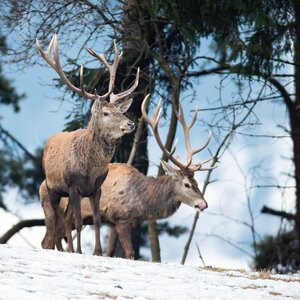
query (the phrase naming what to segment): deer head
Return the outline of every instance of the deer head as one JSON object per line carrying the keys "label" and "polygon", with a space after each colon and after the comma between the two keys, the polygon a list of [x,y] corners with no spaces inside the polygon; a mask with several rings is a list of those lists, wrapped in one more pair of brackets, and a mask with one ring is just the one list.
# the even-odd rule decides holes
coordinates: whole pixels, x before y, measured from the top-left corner
{"label": "deer head", "polygon": [[143,117],[152,129],[157,142],[162,151],[163,151],[169,160],[172,161],[177,168],[173,167],[162,160],[162,166],[167,175],[171,176],[174,181],[174,187],[179,198],[181,198],[183,203],[202,211],[208,207],[203,195],[200,190],[197,182],[194,178],[194,172],[201,170],[209,170],[213,168],[203,168],[203,165],[211,160],[211,158],[195,164],[192,161],[194,155],[207,147],[211,138],[211,134],[210,133],[205,143],[201,146],[194,150],[192,150],[190,143],[190,130],[197,119],[198,111],[197,109],[193,118],[191,124],[187,125],[181,103],[179,105],[179,112],[175,109],[176,116],[183,128],[187,153],[187,163],[183,163],[179,159],[174,157],[174,154],[176,150],[176,143],[171,151],[167,150],[161,140],[158,130],[158,126],[161,113],[161,99],[159,102],[152,117],[149,117],[146,112],[146,108],[150,97],[149,93],[144,99],[142,105],[142,113]]}
{"label": "deer head", "polygon": [[[83,78],[83,67],[81,64],[80,73],[80,88],[73,85],[66,76],[62,69],[59,58],[57,36],[58,35],[54,34],[46,51],[43,51],[37,39],[36,42],[36,46],[37,50],[44,59],[57,73],[60,77],[63,83],[67,85],[69,89],[83,97],[85,99],[89,99],[94,101],[91,111],[92,115],[93,124],[96,124],[98,128],[105,128],[109,136],[113,138],[118,138],[124,134],[131,132],[135,127],[136,124],[123,115],[128,109],[132,102],[132,98],[128,99],[128,97],[137,87],[139,79],[139,67],[137,70],[135,81],[133,85],[127,90],[114,95],[113,91],[117,68],[122,55],[118,51],[115,42],[114,45],[115,57],[114,62],[110,65],[102,54],[97,53],[91,49],[86,49],[90,54],[100,60],[108,69],[110,75],[108,91],[103,95],[98,95],[96,90],[94,94],[88,92],[84,89]],[[53,56],[51,55],[51,51],[53,51]]]}

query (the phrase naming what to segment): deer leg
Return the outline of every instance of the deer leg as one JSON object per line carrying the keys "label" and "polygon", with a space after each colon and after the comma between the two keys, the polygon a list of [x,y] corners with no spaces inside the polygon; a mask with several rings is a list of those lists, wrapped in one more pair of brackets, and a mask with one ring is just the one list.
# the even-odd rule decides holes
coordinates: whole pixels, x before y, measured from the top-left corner
{"label": "deer leg", "polygon": [[81,208],[80,204],[81,198],[79,194],[75,189],[74,187],[71,187],[69,191],[69,201],[73,211],[74,215],[76,232],[77,232],[77,250],[76,252],[81,254],[82,253],[81,246],[81,232],[83,224],[83,223],[81,215]]}
{"label": "deer leg", "polygon": [[58,251],[64,251],[61,241],[62,239],[65,235],[65,228],[63,220],[61,214],[58,219],[58,225],[56,237],[55,242],[56,247]]}
{"label": "deer leg", "polygon": [[49,227],[53,228],[51,239],[51,249],[53,249],[55,248],[55,244],[57,237],[58,234],[59,220],[60,219],[62,218],[61,213],[59,209],[59,205],[60,197],[57,193],[53,192],[47,188],[48,192],[48,194],[51,206],[52,209],[54,214],[53,215],[52,223]]}
{"label": "deer leg", "polygon": [[106,251],[106,256],[109,257],[113,257],[118,236],[116,228],[113,224],[110,228],[107,244]]}
{"label": "deer leg", "polygon": [[100,237],[100,228],[101,220],[99,206],[99,202],[101,195],[101,186],[98,190],[89,197],[90,203],[91,208],[93,213],[93,220],[95,231],[95,244],[94,255],[102,255],[102,251]]}
{"label": "deer leg", "polygon": [[[64,251],[62,244],[62,239],[66,236],[66,232],[65,221],[63,209],[60,205],[59,207],[59,211],[60,213],[58,221],[58,226],[56,238],[56,247],[58,251]],[[60,202],[61,203],[62,199]]]}
{"label": "deer leg", "polygon": [[64,217],[65,224],[64,222],[65,231],[67,239],[67,245],[68,243],[67,250],[69,252],[74,253],[73,241],[72,234],[73,215],[73,210],[69,200],[65,214],[65,219]]}
{"label": "deer leg", "polygon": [[57,250],[63,252],[63,250],[64,250],[62,245],[61,240],[59,237],[56,241],[56,246]]}
{"label": "deer leg", "polygon": [[135,258],[134,257],[134,253],[132,244],[131,233],[131,226],[127,224],[123,223],[118,223],[117,225],[116,223],[116,228],[119,238],[119,240],[123,249],[125,253],[125,257],[131,259]]}
{"label": "deer leg", "polygon": [[41,244],[43,249],[54,249],[54,238],[55,226],[54,228],[55,213],[50,202],[50,198],[47,187],[45,181],[41,184],[41,186],[39,191],[40,197],[40,201],[44,212],[45,218],[45,220],[46,232]]}

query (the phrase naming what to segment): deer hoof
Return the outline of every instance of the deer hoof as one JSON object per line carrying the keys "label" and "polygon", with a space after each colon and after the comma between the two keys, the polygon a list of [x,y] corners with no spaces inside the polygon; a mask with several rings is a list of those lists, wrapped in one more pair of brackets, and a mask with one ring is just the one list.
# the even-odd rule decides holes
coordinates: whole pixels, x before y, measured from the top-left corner
{"label": "deer hoof", "polygon": [[102,256],[102,252],[100,251],[94,251],[93,255],[100,256]]}

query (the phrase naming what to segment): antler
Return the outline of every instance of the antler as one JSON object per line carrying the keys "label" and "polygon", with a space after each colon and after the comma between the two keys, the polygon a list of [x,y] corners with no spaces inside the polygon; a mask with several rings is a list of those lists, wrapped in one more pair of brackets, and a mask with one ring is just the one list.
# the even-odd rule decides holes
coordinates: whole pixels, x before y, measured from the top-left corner
{"label": "antler", "polygon": [[121,58],[123,53],[119,54],[115,41],[114,42],[114,48],[115,56],[114,61],[112,65],[109,64],[104,56],[104,55],[96,53],[93,49],[87,48],[87,51],[93,56],[97,58],[102,62],[103,62],[108,69],[110,74],[109,89],[108,91],[111,92],[110,98],[110,102],[113,103],[117,102],[119,100],[128,96],[135,90],[138,85],[139,79],[139,73],[140,69],[138,67],[134,84],[129,88],[129,89],[118,94],[114,94],[112,91],[114,86],[114,82],[116,77],[116,71]]}
{"label": "antler", "polygon": [[196,120],[198,113],[197,109],[192,120],[191,124],[187,125],[185,119],[181,102],[179,105],[180,115],[175,108],[174,110],[178,120],[181,124],[184,131],[185,143],[187,151],[187,164],[182,163],[178,158],[174,158],[173,154],[176,150],[177,142],[171,151],[167,150],[161,140],[158,130],[158,124],[160,119],[161,113],[161,98],[157,105],[154,113],[152,117],[149,117],[146,112],[146,108],[150,97],[150,93],[144,98],[141,109],[143,117],[151,127],[153,131],[155,137],[158,144],[161,149],[170,160],[182,170],[188,170],[194,172],[200,170],[209,170],[213,168],[202,168],[203,164],[209,162],[212,158],[203,161],[197,164],[192,164],[192,157],[197,153],[203,150],[209,144],[211,137],[211,132],[209,135],[204,145],[194,150],[192,150],[190,143],[190,139],[189,132]]}
{"label": "antler", "polygon": [[[136,78],[134,83],[132,87],[125,91],[116,95],[112,93],[114,86],[115,79],[116,75],[116,71],[122,54],[123,53],[119,54],[115,43],[114,42],[115,54],[115,58],[113,64],[109,65],[107,61],[103,55],[97,53],[91,49],[86,49],[90,54],[96,57],[105,64],[109,71],[110,75],[109,85],[108,92],[105,94],[100,96],[95,91],[95,95],[84,90],[83,83],[83,67],[81,64],[80,73],[80,88],[73,85],[68,79],[62,69],[59,58],[58,49],[57,34],[54,34],[48,46],[47,51],[43,51],[39,43],[38,39],[36,39],[36,46],[37,50],[40,54],[46,61],[58,74],[64,83],[73,91],[78,94],[87,99],[96,100],[96,99],[105,100],[110,95],[110,102],[114,103],[118,100],[126,97],[134,91],[138,84],[139,76],[139,68],[137,71]],[[53,48],[53,58],[51,55],[51,51]]]}

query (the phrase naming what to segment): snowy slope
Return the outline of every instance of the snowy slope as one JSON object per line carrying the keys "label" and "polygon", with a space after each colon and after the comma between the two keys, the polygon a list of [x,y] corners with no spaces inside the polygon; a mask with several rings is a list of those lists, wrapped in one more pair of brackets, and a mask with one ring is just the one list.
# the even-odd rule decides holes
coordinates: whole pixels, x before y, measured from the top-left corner
{"label": "snowy slope", "polygon": [[136,261],[65,253],[49,250],[34,250],[0,245],[0,299],[20,299],[24,300],[49,299],[134,299],[138,300],[147,299],[236,299],[300,299],[300,275],[285,276],[281,275],[272,276],[263,274],[268,279],[262,279],[260,274],[241,271],[209,270],[196,267],[167,264],[158,264]]}

